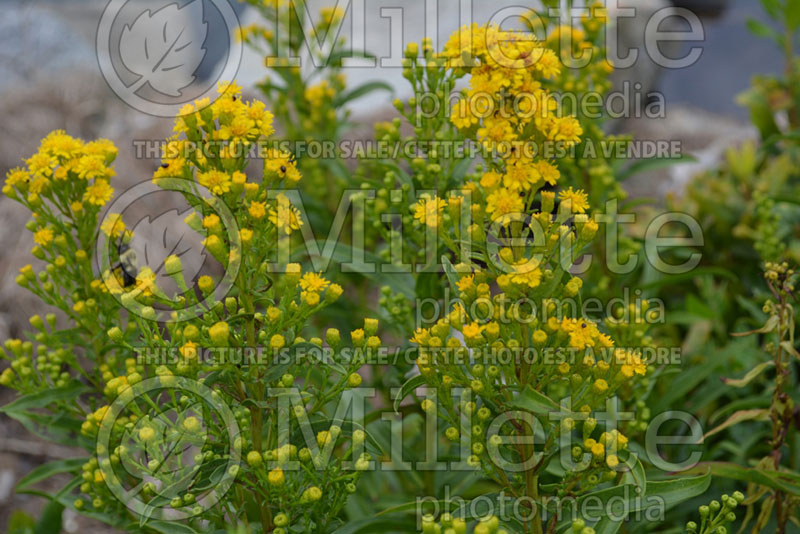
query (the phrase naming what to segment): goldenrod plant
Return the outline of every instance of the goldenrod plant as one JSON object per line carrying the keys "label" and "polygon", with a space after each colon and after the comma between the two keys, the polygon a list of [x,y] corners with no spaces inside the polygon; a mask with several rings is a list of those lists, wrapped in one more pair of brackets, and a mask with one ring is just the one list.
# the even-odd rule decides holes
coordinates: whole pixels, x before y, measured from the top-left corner
{"label": "goldenrod plant", "polygon": [[[107,140],[84,141],[59,130],[45,137],[36,153],[8,172],[2,193],[29,210],[34,259],[15,278],[49,309],[30,318],[30,331],[3,344],[0,384],[16,394],[0,411],[49,442],[77,446],[84,455],[41,465],[20,480],[16,491],[41,496],[49,503],[39,522],[18,514],[9,532],[58,532],[65,507],[123,532],[238,534],[599,534],[665,532],[724,534],[740,528],[787,534],[799,525],[796,303],[796,60],[790,59],[786,80],[759,81],[749,99],[763,141],[728,153],[724,168],[693,184],[676,204],[706,230],[707,255],[698,269],[674,276],[649,264],[622,275],[607,267],[609,257],[646,256],[640,227],[620,231],[614,224],[626,198],[623,179],[662,160],[632,164],[608,147],[623,146],[631,139],[607,134],[607,113],[592,114],[580,103],[611,91],[604,39],[610,18],[601,2],[591,2],[573,23],[533,11],[509,26],[465,24],[435,49],[430,38],[404,47],[403,73],[414,95],[394,102],[397,119],[375,125],[374,149],[349,168],[337,150],[332,158],[315,158],[299,149],[300,143],[339,143],[350,124],[346,104],[386,84],[346,88],[341,61],[361,54],[339,49],[343,11],[327,8],[317,15],[288,0],[251,1],[262,20],[238,36],[264,56],[270,77],[258,86],[267,102],[247,99],[236,82],[220,82],[217,96],[181,108],[155,173],[127,192],[115,178],[116,147]],[[141,187],[142,194],[169,192],[189,208],[180,218],[202,255],[170,253],[153,264],[137,252],[140,229],[116,203]],[[330,259],[354,272],[319,269],[302,249],[311,227],[337,218],[350,223],[349,242],[335,244]],[[786,26],[784,35],[770,33],[792,58],[797,26],[797,2],[770,0],[764,6]],[[303,71],[295,63],[311,40],[322,67]],[[344,189],[358,190],[345,199],[364,208],[358,217],[337,212]],[[690,257],[697,247],[680,245],[665,254],[668,260]],[[66,485],[46,493],[56,474],[68,477]],[[742,280],[735,285],[719,282],[734,270]],[[584,305],[591,297],[605,305],[593,313]]]}
{"label": "goldenrod plant", "polygon": [[[596,412],[608,412],[614,399],[636,400],[637,383],[650,373],[641,355],[642,344],[619,346],[596,323],[571,311],[581,292],[583,279],[569,274],[574,262],[594,239],[599,229],[586,192],[569,186],[556,193],[544,187],[560,185],[559,160],[525,154],[520,146],[551,143],[568,149],[580,143],[583,130],[578,120],[558,109],[540,80],[559,75],[561,64],[551,49],[493,26],[467,26],[454,33],[437,59],[428,51],[428,60],[453,65],[468,58],[473,62],[469,87],[453,105],[451,121],[458,133],[483,148],[485,166],[475,180],[466,181],[459,190],[451,187],[446,198],[424,193],[412,207],[421,251],[430,255],[441,251],[427,245],[432,241],[442,244],[444,270],[456,303],[431,326],[418,328],[411,341],[420,348],[416,363],[420,374],[404,384],[403,393],[425,384],[431,393],[421,402],[422,411],[447,426],[443,435],[467,456],[461,468],[478,470],[504,493],[527,501],[528,515],[512,522],[514,532],[552,532],[565,520],[557,511],[565,501],[600,498],[612,488],[638,488],[641,495],[658,500],[657,483],[647,484],[643,466],[628,451],[629,439],[614,425],[598,425]],[[499,112],[526,90],[537,104],[527,114]],[[701,476],[690,481],[678,479],[663,483],[682,486],[687,498],[709,482]],[[618,525],[625,517],[611,518],[607,510],[602,516],[579,518],[586,524]],[[482,102],[496,111],[476,113],[471,98],[480,93],[493,97]],[[426,186],[437,192],[438,163],[423,168],[434,177]]]}
{"label": "goldenrod plant", "polygon": [[[109,238],[112,251],[132,236],[120,215],[110,213],[100,226],[98,214],[111,197],[115,147],[105,140],[85,142],[58,131],[44,139],[37,153],[9,174],[4,193],[30,209],[36,245],[32,253],[43,262],[44,268],[24,267],[16,281],[63,314],[32,317],[30,340],[8,339],[1,354],[12,363],[2,374],[2,384],[17,391],[20,397],[2,409],[6,414],[58,441],[80,443],[89,457],[46,465],[27,476],[22,487],[62,471],[76,476],[52,501],[128,531],[211,531],[241,522],[260,525],[259,532],[325,532],[339,521],[339,513],[369,462],[364,429],[326,416],[346,390],[359,387],[365,355],[381,346],[374,319],[345,337],[333,328],[320,335],[305,331],[310,317],[342,296],[342,287],[293,263],[278,271],[266,268],[280,241],[304,224],[284,192],[302,180],[292,157],[266,147],[261,180],[248,180],[248,149],[261,146],[273,132],[273,116],[259,100],[245,102],[237,85],[225,83],[214,103],[200,101],[183,110],[153,181],[158,186],[182,192],[195,209],[186,223],[203,235],[205,247],[227,271],[223,278],[185,279],[181,257],[168,256],[161,267],[178,288],[178,298],[165,293],[150,266],[131,273],[131,265],[113,265],[99,273],[93,271],[92,257],[99,234]],[[230,295],[218,299],[214,290],[229,277]],[[280,420],[311,437],[302,444]],[[190,306],[198,315],[182,314]]]}

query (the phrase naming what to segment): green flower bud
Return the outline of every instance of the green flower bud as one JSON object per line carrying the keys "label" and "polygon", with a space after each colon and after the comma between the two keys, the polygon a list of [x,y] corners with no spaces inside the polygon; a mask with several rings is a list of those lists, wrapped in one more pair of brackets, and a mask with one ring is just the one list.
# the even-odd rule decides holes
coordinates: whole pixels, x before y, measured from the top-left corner
{"label": "green flower bud", "polygon": [[208,333],[213,345],[219,347],[224,347],[228,345],[229,331],[229,327],[227,323],[221,320],[208,329]]}
{"label": "green flower bud", "polygon": [[108,330],[107,334],[112,341],[119,343],[123,341],[123,333],[121,329],[115,326]]}
{"label": "green flower bud", "polygon": [[340,344],[341,338],[339,330],[334,328],[330,328],[326,331],[326,335],[325,335],[327,343],[333,348],[336,348]]}
{"label": "green flower bud", "polygon": [[165,270],[168,275],[174,275],[182,272],[182,266],[181,261],[179,257],[175,255],[171,255],[166,258],[164,265]]}
{"label": "green flower bud", "polygon": [[238,309],[238,300],[234,297],[227,297],[225,300],[225,307],[228,313],[232,315],[236,313]]}
{"label": "green flower bud", "polygon": [[41,317],[37,314],[38,315],[33,315],[29,320],[30,324],[36,329],[39,330],[43,330],[44,328],[44,323]]}
{"label": "green flower bud", "polygon": [[349,375],[348,380],[348,386],[352,388],[355,388],[360,386],[362,382],[362,377],[357,373],[353,373]]}
{"label": "green flower bud", "polygon": [[364,319],[364,329],[366,336],[375,336],[378,330],[379,322],[377,319],[370,318]]}
{"label": "green flower bud", "polygon": [[253,450],[248,453],[246,459],[249,466],[253,468],[257,468],[261,466],[263,462],[263,459],[260,452]]}

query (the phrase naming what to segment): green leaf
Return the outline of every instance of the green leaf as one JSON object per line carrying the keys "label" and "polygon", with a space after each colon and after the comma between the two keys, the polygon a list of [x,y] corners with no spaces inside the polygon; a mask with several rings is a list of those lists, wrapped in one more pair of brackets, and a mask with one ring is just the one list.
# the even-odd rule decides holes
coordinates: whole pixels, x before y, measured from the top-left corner
{"label": "green leaf", "polygon": [[35,522],[33,518],[21,510],[15,510],[12,514],[9,520],[8,527],[8,534],[34,534]]}
{"label": "green leaf", "polygon": [[41,516],[34,529],[34,534],[56,534],[61,533],[63,521],[62,517],[64,506],[58,501],[52,500],[47,505],[43,511]]}
{"label": "green leaf", "polygon": [[[75,506],[75,499],[70,493],[84,482],[81,477],[77,476],[53,497],[56,500],[64,507],[73,511],[77,514],[91,518],[108,525],[117,526],[121,526],[124,521],[121,516],[98,512],[85,508],[78,510]],[[132,528],[126,529],[119,528],[119,530],[133,530]]]}
{"label": "green leaf", "polygon": [[703,443],[705,439],[741,422],[753,420],[760,421],[764,421],[769,419],[769,410],[765,409],[754,409],[752,410],[742,410],[734,413],[724,422],[720,425],[706,433],[699,441],[698,443]]}
{"label": "green leaf", "polygon": [[63,412],[52,414],[45,414],[16,411],[11,411],[6,414],[19,422],[32,433],[49,441],[68,446],[80,445],[85,448],[90,445],[88,439],[80,435],[81,421]]}
{"label": "green leaf", "polygon": [[750,19],[747,21],[747,25],[750,32],[759,37],[766,38],[773,40],[777,40],[777,32],[773,29],[765,24],[755,19]]}
{"label": "green leaf", "polygon": [[619,453],[619,458],[622,463],[628,467],[628,471],[624,473],[622,479],[623,483],[632,483],[637,487],[644,491],[647,487],[647,477],[643,466],[637,455],[626,450]]}
{"label": "green leaf", "polygon": [[18,483],[16,489],[17,493],[25,493],[35,484],[58,474],[73,472],[78,472],[87,460],[83,458],[75,458],[73,459],[68,459],[51,462],[38,466],[21,479]]}
{"label": "green leaf", "polygon": [[417,276],[417,281],[415,285],[415,292],[418,299],[439,299],[442,295],[442,290],[439,273],[435,272],[419,272]]}
{"label": "green leaf", "polygon": [[791,341],[785,340],[780,343],[780,347],[796,358],[800,359],[800,354],[794,347]]}
{"label": "green leaf", "polygon": [[220,460],[209,462],[204,462],[201,466],[201,470],[200,475],[195,477],[195,481],[192,485],[192,490],[196,492],[202,492],[217,486],[220,484],[227,472],[228,466],[227,460],[221,459]]}
{"label": "green leaf", "polygon": [[772,471],[756,468],[750,468],[727,462],[705,462],[684,473],[690,473],[708,469],[715,476],[735,480],[750,482],[795,495],[800,497],[800,474],[792,472],[780,471]]}
{"label": "green leaf", "polygon": [[789,30],[793,32],[800,27],[800,0],[786,0],[785,10],[786,24]]}
{"label": "green leaf", "polygon": [[780,0],[760,0],[765,10],[773,19],[777,19],[780,15],[781,11],[781,7]]}
{"label": "green leaf", "polygon": [[460,185],[462,185],[464,178],[466,174],[473,162],[472,159],[467,157],[458,161],[453,167],[450,178],[448,181],[448,186],[453,189],[458,189]]}
{"label": "green leaf", "polygon": [[[605,517],[611,516],[615,518],[625,517],[634,510],[635,502],[638,495],[635,486],[631,484],[624,484],[595,491],[582,495],[576,499],[575,509],[587,511],[583,514],[583,518],[589,521],[599,520]],[[553,512],[557,511],[557,504],[553,503],[547,503]],[[591,506],[586,505],[587,501],[594,503],[602,503],[602,507],[595,504]]]}
{"label": "green leaf", "polygon": [[416,389],[426,384],[425,378],[421,375],[418,375],[411,378],[404,383],[394,401],[394,410],[396,413],[399,409],[401,402]]}
{"label": "green leaf", "polygon": [[[634,512],[642,512],[653,507],[663,507],[667,509],[703,493],[707,490],[711,482],[711,471],[706,469],[704,474],[699,476],[676,478],[660,481],[647,481],[646,490],[640,494],[634,484],[624,484],[592,492],[578,497],[576,504],[577,510],[585,510],[590,513],[583,513],[584,519],[591,521],[597,520],[599,526],[604,530],[595,530],[605,533],[616,533],[619,527],[616,523],[621,523],[620,519]],[[570,523],[563,523],[558,531],[566,533]],[[603,504],[599,507],[595,504],[588,506],[587,502]]]}
{"label": "green leaf", "polygon": [[526,386],[522,393],[521,393],[507,404],[510,407],[520,409],[535,414],[533,415],[544,416],[556,412],[568,414],[571,413],[557,403],[542,393],[534,389],[530,386]]}
{"label": "green leaf", "polygon": [[694,477],[688,477],[676,478],[660,481],[648,481],[645,495],[648,497],[653,496],[658,497],[660,503],[646,499],[642,507],[638,509],[643,510],[652,506],[661,506],[662,502],[665,509],[667,509],[706,492],[710,486],[712,477],[710,470],[706,470],[704,474]]}
{"label": "green leaf", "polygon": [[363,59],[377,59],[374,55],[367,52],[359,51],[353,51],[345,49],[338,50],[334,50],[328,58],[327,65],[332,65],[336,66],[340,65],[342,59],[356,58]]}
{"label": "green leaf", "polygon": [[370,82],[367,82],[353,89],[342,94],[334,100],[334,106],[341,106],[351,101],[366,95],[374,91],[383,90],[393,93],[393,87],[388,83],[381,81],[374,81]]}
{"label": "green leaf", "polygon": [[735,337],[740,337],[747,336],[759,333],[769,333],[773,331],[778,326],[779,322],[779,316],[772,315],[761,328],[754,330],[746,332],[737,332],[730,334]]}
{"label": "green leaf", "polygon": [[[415,522],[413,518],[401,519],[395,518],[374,517],[355,521],[351,521],[337,529],[330,534],[373,534],[377,532],[387,531],[392,532],[400,531],[405,532],[417,532],[415,528]],[[418,502],[413,504],[418,507]]]}
{"label": "green leaf", "polygon": [[730,414],[740,410],[756,408],[765,408],[771,405],[771,397],[767,395],[762,396],[755,395],[727,403],[716,410],[708,419],[708,424],[713,425]]}
{"label": "green leaf", "polygon": [[641,160],[634,163],[618,173],[618,181],[624,181],[638,174],[649,171],[657,170],[679,164],[696,162],[698,160],[695,157],[688,154],[684,154],[679,157],[658,157]]}
{"label": "green leaf", "polygon": [[751,117],[751,121],[758,129],[763,140],[768,139],[775,135],[780,135],[781,131],[776,124],[774,114],[767,97],[761,89],[754,87],[737,96],[737,103],[749,109]]}
{"label": "green leaf", "polygon": [[163,521],[155,521],[147,523],[147,527],[163,534],[199,534],[195,530],[188,526],[181,523],[175,523]]}
{"label": "green leaf", "polygon": [[612,519],[608,517],[604,517],[599,520],[593,527],[595,534],[616,534],[621,527],[623,522]]}
{"label": "green leaf", "polygon": [[752,369],[741,379],[737,379],[723,378],[722,381],[727,385],[738,388],[742,388],[746,386],[756,378],[762,374],[765,370],[774,366],[774,361],[767,361],[758,365]]}
{"label": "green leaf", "polygon": [[454,295],[458,295],[459,293],[457,286],[458,278],[458,274],[455,268],[447,256],[443,255],[441,259],[444,271],[449,282],[450,288]]}
{"label": "green leaf", "polygon": [[90,388],[76,381],[65,386],[60,388],[49,389],[39,392],[25,395],[2,407],[0,407],[0,411],[8,414],[15,413],[20,413],[32,409],[43,408],[56,401],[69,400],[74,399]]}

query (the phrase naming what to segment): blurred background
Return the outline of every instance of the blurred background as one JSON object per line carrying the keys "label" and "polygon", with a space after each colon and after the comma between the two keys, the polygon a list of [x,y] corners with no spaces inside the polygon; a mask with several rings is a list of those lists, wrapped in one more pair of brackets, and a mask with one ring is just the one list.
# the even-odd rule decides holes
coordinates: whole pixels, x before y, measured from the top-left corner
{"label": "blurred background", "polygon": [[[121,148],[116,165],[120,189],[150,178],[157,162],[151,159],[135,159],[133,139],[162,139],[171,134],[171,120],[145,114],[126,105],[109,87],[99,69],[95,43],[99,21],[107,3],[102,0],[3,0],[0,7],[0,119],[4,136],[0,142],[0,171],[3,175],[36,149],[41,138],[56,128],[86,139],[107,137]],[[666,100],[666,117],[658,119],[627,119],[610,125],[617,132],[633,133],[637,138],[678,140],[698,161],[642,176],[626,187],[635,195],[661,198],[670,191],[678,195],[692,177],[719,162],[726,148],[757,135],[748,124],[747,112],[735,104],[736,96],[748,87],[753,75],[780,72],[783,60],[768,41],[751,38],[745,22],[751,18],[767,21],[758,2],[751,0],[675,0],[674,4],[698,13],[705,28],[705,41],[684,46],[702,46],[701,60],[687,69],[663,70],[645,59],[633,68],[616,73],[617,82],[641,82],[643,92],[660,91]],[[29,316],[39,311],[33,298],[13,282],[20,267],[30,262],[31,234],[22,230],[27,218],[23,208],[5,198],[0,200],[0,340],[19,335]],[[74,456],[73,451],[39,442],[10,420],[0,418],[0,529],[4,529],[12,510],[23,509],[35,515],[43,500],[14,494],[13,489],[19,478],[43,461]],[[395,89],[395,96],[381,92],[360,101],[353,113],[356,122],[367,126],[393,116],[392,98],[410,96],[399,68],[353,68],[345,70],[351,84],[373,79],[388,81]],[[389,54],[388,19],[381,19],[381,8],[398,6],[398,0],[372,0],[367,3],[367,21],[381,21],[385,27],[366,27],[366,49],[380,57]],[[650,13],[674,5],[668,0],[628,0],[620,3],[638,7],[637,17],[626,21],[621,33],[630,47],[641,46],[643,27]],[[422,39],[425,25],[425,1],[402,0],[405,43]],[[245,48],[236,79],[249,92],[268,73],[261,57]],[[457,0],[439,1],[439,30],[442,40],[458,26]],[[483,22],[498,8],[536,2],[475,2],[474,21]],[[67,532],[99,533],[108,531],[68,514],[64,527]],[[232,0],[242,25],[257,21],[255,13]],[[222,39],[225,33],[209,28],[208,40]],[[197,73],[212,77],[213,65]],[[667,55],[684,56],[686,51],[673,49]],[[308,3],[335,5],[336,1]]]}

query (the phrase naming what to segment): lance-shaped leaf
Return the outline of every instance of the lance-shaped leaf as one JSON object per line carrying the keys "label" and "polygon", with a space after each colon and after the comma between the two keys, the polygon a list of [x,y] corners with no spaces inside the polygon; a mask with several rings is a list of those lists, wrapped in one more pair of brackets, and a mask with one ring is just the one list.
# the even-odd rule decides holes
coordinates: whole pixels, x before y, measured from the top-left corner
{"label": "lance-shaped leaf", "polygon": [[752,331],[744,332],[732,333],[731,335],[735,337],[739,337],[751,335],[759,333],[769,333],[773,331],[778,326],[779,320],[778,316],[771,316],[764,325],[760,328]]}
{"label": "lance-shaped leaf", "polygon": [[773,471],[758,467],[751,468],[728,462],[704,462],[685,472],[687,474],[709,470],[715,477],[719,477],[753,483],[797,496],[800,496],[800,474],[788,471]]}
{"label": "lance-shaped leaf", "polygon": [[527,386],[523,392],[508,403],[508,407],[516,408],[527,411],[539,416],[547,416],[552,413],[557,413],[570,414],[569,410],[561,406],[556,402],[545,395],[529,386]]}
{"label": "lance-shaped leaf", "polygon": [[746,386],[765,371],[767,369],[774,366],[774,361],[767,361],[758,365],[749,371],[743,378],[739,379],[722,378],[722,381],[727,385],[738,388],[742,388]]}
{"label": "lance-shaped leaf", "polygon": [[394,401],[394,409],[396,413],[399,409],[401,404],[404,399],[418,388],[424,386],[426,382],[424,377],[420,374],[409,379],[403,384]]}
{"label": "lance-shaped leaf", "polygon": [[754,409],[752,410],[744,410],[738,411],[731,415],[725,422],[708,432],[697,442],[702,444],[705,440],[705,439],[726,429],[744,421],[764,421],[769,419],[769,411],[766,409]]}

